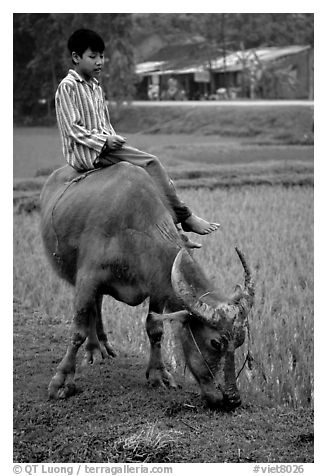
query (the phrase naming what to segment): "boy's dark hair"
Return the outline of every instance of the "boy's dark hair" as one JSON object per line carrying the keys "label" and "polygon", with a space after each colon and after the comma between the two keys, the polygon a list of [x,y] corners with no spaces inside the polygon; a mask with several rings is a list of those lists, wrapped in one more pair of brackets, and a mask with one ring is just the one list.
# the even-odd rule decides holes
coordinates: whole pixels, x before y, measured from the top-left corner
{"label": "boy's dark hair", "polygon": [[105,46],[103,39],[95,32],[91,30],[87,29],[79,29],[72,34],[69,39],[67,45],[70,53],[75,52],[81,57],[85,51],[89,48],[93,51],[103,53]]}

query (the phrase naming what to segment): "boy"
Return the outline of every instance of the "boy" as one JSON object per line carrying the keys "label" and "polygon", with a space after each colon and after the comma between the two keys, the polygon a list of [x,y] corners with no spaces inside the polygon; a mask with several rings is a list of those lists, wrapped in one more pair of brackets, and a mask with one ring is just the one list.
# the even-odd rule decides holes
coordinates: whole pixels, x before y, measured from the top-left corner
{"label": "boy", "polygon": [[[110,122],[109,112],[105,103],[103,92],[98,81],[104,61],[104,53],[105,46],[101,37],[92,30],[81,29],[74,32],[68,40],[68,48],[72,57],[73,67],[59,85],[55,96],[57,119],[62,141],[64,155],[69,165],[81,172],[100,167],[107,167],[123,160],[144,168],[155,181],[157,185],[165,194],[176,216],[184,231],[196,233],[202,235],[210,233],[218,229],[219,224],[209,222],[193,214],[189,208],[178,198],[173,184],[166,171],[157,157],[126,145],[126,139],[116,133]],[[201,245],[186,240],[189,247],[201,247]]]}

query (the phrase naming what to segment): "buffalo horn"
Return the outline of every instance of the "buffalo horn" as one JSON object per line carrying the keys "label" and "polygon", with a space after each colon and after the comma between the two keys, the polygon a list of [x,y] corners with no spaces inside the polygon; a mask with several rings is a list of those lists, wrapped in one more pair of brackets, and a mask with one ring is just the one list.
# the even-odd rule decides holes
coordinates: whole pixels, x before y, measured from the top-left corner
{"label": "buffalo horn", "polygon": [[221,320],[221,316],[217,313],[216,309],[197,298],[196,291],[192,285],[185,280],[182,268],[182,262],[193,264],[193,260],[187,251],[182,248],[177,255],[173,264],[171,278],[173,288],[176,294],[183,302],[188,311],[202,320],[211,325],[216,325]]}
{"label": "buffalo horn", "polygon": [[238,300],[237,305],[239,309],[239,314],[245,319],[246,315],[248,314],[250,310],[253,305],[254,299],[254,283],[251,274],[250,270],[247,264],[243,253],[236,247],[235,249],[238,255],[244,269],[245,278],[244,279],[244,285],[243,296]]}
{"label": "buffalo horn", "polygon": [[234,293],[230,296],[229,301],[232,303],[237,303],[243,296],[243,289],[241,285],[237,284],[235,287]]}
{"label": "buffalo horn", "polygon": [[187,251],[182,248],[176,256],[172,269],[171,278],[173,288],[176,294],[183,302],[186,308],[193,314],[197,316],[208,324],[215,326],[223,319],[232,320],[234,321],[238,316],[244,319],[249,312],[253,304],[254,294],[254,286],[249,268],[242,252],[237,248],[235,248],[244,269],[245,276],[244,281],[244,291],[238,284],[232,297],[232,303],[221,303],[215,308],[202,301],[196,295],[196,291],[192,285],[185,280],[182,268],[182,262],[186,263],[193,264],[193,260]]}

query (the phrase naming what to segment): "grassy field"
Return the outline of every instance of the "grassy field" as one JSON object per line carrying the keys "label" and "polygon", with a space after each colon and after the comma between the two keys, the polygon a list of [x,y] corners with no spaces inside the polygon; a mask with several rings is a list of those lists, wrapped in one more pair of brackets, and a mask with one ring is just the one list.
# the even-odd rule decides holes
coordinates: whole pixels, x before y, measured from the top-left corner
{"label": "grassy field", "polygon": [[306,106],[280,106],[272,107],[268,105],[259,108],[248,106],[238,107],[231,104],[227,107],[219,106],[219,102],[214,106],[188,107],[172,106],[174,105],[155,107],[140,107],[126,106],[119,110],[111,109],[111,117],[116,129],[132,133],[153,134],[196,134],[205,136],[240,137],[247,142],[291,144],[312,144],[313,138],[312,134],[313,124],[313,108]]}
{"label": "grassy field", "polygon": [[[247,164],[261,162],[277,162],[280,166],[285,162],[304,162],[313,160],[313,112],[311,107],[262,107],[258,108],[248,107],[234,107],[222,108],[218,107],[190,107],[184,108],[172,106],[146,108],[126,106],[119,111],[113,110],[111,116],[117,132],[125,134],[129,144],[158,155],[163,161],[168,161],[168,165],[175,167],[186,161],[196,162],[200,164],[229,165],[235,163]],[[29,178],[64,164],[57,126],[51,127],[18,127],[13,130],[14,150],[14,178]]]}
{"label": "grassy field", "polygon": [[[14,130],[14,386],[15,460],[19,462],[78,462],[82,461],[145,462],[298,462],[313,461],[312,432],[313,384],[313,146],[294,139],[304,134],[303,117],[294,122],[292,137],[281,141],[279,120],[275,119],[276,128],[272,129],[272,116],[268,116],[261,137],[234,137],[199,134],[139,134],[130,127],[129,136],[131,144],[158,154],[175,180],[181,196],[198,214],[222,223],[219,232],[199,239],[204,247],[195,253],[201,265],[218,286],[227,292],[243,280],[241,267],[234,250],[236,245],[246,253],[257,283],[255,304],[249,318],[251,338],[237,352],[237,369],[241,368],[249,347],[255,360],[252,369],[245,367],[238,381],[244,405],[232,415],[216,414],[200,406],[191,377],[185,371],[171,326],[167,324],[163,347],[166,360],[184,389],[172,394],[145,389],[144,373],[149,350],[145,327],[147,302],[133,309],[106,297],[104,304],[104,321],[111,342],[118,352],[115,362],[80,372],[81,351],[78,362],[78,381],[84,390],[71,400],[50,405],[46,400],[46,387],[57,364],[65,351],[67,334],[71,322],[73,290],[55,276],[44,256],[39,230],[38,193],[48,173],[64,162],[60,157],[58,135],[55,128],[18,128]],[[142,440],[155,427],[154,441],[169,441],[159,449]],[[147,445],[143,459],[136,459],[132,443]]]}
{"label": "grassy field", "polygon": [[[252,351],[257,363],[252,376],[245,372],[241,378],[242,393],[259,396],[277,403],[288,403],[293,406],[312,405],[313,387],[313,189],[300,187],[287,188],[281,187],[258,186],[231,190],[184,190],[181,195],[191,206],[195,212],[212,219],[218,219],[222,226],[221,231],[214,236],[202,238],[203,250],[197,253],[198,259],[209,275],[213,277],[218,286],[227,291],[232,289],[236,282],[242,282],[242,272],[234,250],[235,245],[239,246],[247,255],[255,274],[256,288],[256,302],[251,318]],[[37,313],[42,321],[67,326],[72,315],[72,291],[54,275],[43,255],[39,231],[39,214],[18,214],[14,222],[14,297]],[[109,298],[104,305],[107,325],[115,346],[122,350],[127,346],[135,352],[147,353],[148,344],[144,329],[145,310],[143,305],[134,310]],[[168,341],[168,355],[174,344]],[[238,361],[240,367],[243,357],[242,351]]]}

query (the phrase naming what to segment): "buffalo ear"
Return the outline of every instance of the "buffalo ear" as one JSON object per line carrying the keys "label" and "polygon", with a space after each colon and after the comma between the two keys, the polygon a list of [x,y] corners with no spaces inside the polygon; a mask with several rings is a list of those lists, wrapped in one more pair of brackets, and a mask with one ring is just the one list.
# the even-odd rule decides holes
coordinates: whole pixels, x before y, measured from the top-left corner
{"label": "buffalo ear", "polygon": [[187,321],[189,316],[189,312],[186,310],[182,310],[176,312],[163,314],[162,317],[164,320],[177,321],[183,323]]}
{"label": "buffalo ear", "polygon": [[181,310],[176,312],[159,314],[154,312],[151,312],[152,318],[163,321],[163,320],[178,321],[182,322],[183,323],[188,319],[189,313],[189,312],[185,310]]}

